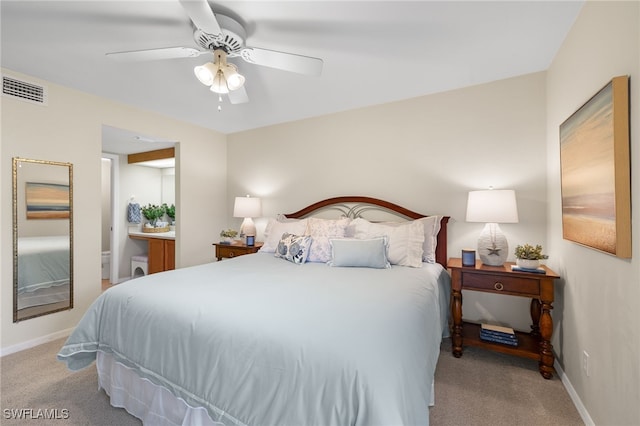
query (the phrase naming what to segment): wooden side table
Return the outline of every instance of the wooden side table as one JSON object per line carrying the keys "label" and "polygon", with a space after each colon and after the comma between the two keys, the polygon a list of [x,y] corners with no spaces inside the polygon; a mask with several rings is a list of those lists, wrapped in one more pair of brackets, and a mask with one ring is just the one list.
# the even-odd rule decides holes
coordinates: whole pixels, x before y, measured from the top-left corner
{"label": "wooden side table", "polygon": [[243,255],[255,253],[262,247],[263,243],[261,242],[256,242],[254,246],[248,246],[243,243],[233,243],[229,244],[217,243],[212,243],[215,247],[215,255],[218,261],[222,260],[224,258],[231,258]]}
{"label": "wooden side table", "polygon": [[[452,326],[452,352],[455,357],[462,357],[463,343],[509,354],[538,360],[540,374],[546,379],[550,379],[553,375],[554,356],[551,341],[553,329],[553,323],[550,313],[554,299],[554,280],[560,277],[546,266],[540,266],[545,270],[545,274],[511,271],[512,262],[508,262],[501,266],[487,266],[478,261],[475,266],[467,267],[462,265],[461,258],[450,258],[447,265],[451,272],[452,282],[451,304]],[[462,290],[469,290],[531,298],[530,311],[532,322],[530,333],[516,331],[518,343],[516,347],[480,340],[480,325],[466,322],[462,318]]]}

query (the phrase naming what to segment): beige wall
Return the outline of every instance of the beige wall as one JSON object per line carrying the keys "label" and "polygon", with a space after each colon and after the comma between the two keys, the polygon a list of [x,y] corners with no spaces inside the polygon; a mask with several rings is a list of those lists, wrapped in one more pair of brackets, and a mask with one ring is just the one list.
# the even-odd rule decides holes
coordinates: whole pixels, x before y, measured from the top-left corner
{"label": "beige wall", "polygon": [[[3,69],[2,73],[48,86],[48,106],[41,106],[3,96],[1,100],[1,126],[0,201],[4,207],[0,219],[0,308],[2,349],[15,348],[74,327],[90,304],[100,292],[101,256],[101,129],[103,124],[178,141],[176,176],[176,196],[180,221],[177,228],[176,261],[178,266],[187,266],[206,262],[212,259],[211,243],[226,224],[226,136],[216,132],[85,94]],[[13,156],[69,162],[74,164],[74,263],[75,309],[13,324],[12,319],[12,276],[11,173],[11,160]]]}
{"label": "beige wall", "polygon": [[[556,326],[555,349],[563,369],[594,423],[604,425],[637,425],[640,420],[640,310],[637,305],[640,298],[640,210],[638,203],[640,196],[640,93],[640,2],[587,2],[548,71],[547,97],[548,191],[548,241],[551,252],[563,254],[549,259],[549,263],[562,275],[563,279],[556,292],[556,299],[561,300],[554,311]],[[562,239],[561,206],[558,133],[559,125],[612,78],[621,75],[630,75],[631,97],[631,143],[632,197],[633,202],[632,223],[633,259],[621,259],[586,248]],[[591,373],[588,378],[582,369],[583,350],[588,353]]]}
{"label": "beige wall", "polygon": [[[228,135],[228,198],[247,193],[263,197],[264,216],[292,212],[324,198],[342,195],[366,195],[384,199],[427,214],[443,214],[452,216],[449,237],[449,255],[460,257],[460,249],[475,246],[484,224],[465,222],[467,191],[491,187],[516,189],[521,223],[501,226],[513,248],[518,243],[546,243],[546,217],[545,73],[537,73],[525,76],[448,92]],[[530,322],[528,300],[519,298],[470,293],[465,296],[464,313],[467,318],[506,322],[517,328],[528,330]],[[263,219],[256,222],[259,231],[265,224]]]}

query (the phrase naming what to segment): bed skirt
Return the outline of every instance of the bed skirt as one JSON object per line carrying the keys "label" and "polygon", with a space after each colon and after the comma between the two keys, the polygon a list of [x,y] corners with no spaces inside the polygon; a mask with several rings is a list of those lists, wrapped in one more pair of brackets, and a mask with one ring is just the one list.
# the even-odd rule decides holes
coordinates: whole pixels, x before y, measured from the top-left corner
{"label": "bed skirt", "polygon": [[206,409],[199,407],[191,407],[183,399],[177,398],[167,389],[139,376],[131,369],[120,363],[109,353],[98,351],[96,361],[99,388],[103,388],[109,397],[112,406],[125,409],[128,413],[142,420],[143,424],[160,425],[183,425],[224,426],[224,423],[212,420]]}
{"label": "bed skirt", "polygon": [[[174,426],[200,425],[205,426],[225,426],[225,423],[213,421],[205,408],[189,406],[182,398],[177,398],[167,389],[139,376],[131,369],[120,363],[109,353],[98,351],[96,361],[99,388],[103,389],[110,398],[110,404],[115,407],[123,408],[130,414],[142,420],[143,424]],[[434,406],[434,383],[432,382],[432,388],[430,406]]]}

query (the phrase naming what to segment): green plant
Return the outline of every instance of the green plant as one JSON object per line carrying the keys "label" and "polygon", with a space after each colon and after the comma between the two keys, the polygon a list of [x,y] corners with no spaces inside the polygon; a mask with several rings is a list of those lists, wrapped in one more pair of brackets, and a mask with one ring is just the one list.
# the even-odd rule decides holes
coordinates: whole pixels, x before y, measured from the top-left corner
{"label": "green plant", "polygon": [[222,230],[220,234],[221,237],[226,238],[233,238],[237,236],[238,232],[232,229],[228,229],[226,230]]}
{"label": "green plant", "polygon": [[175,205],[173,204],[170,205],[172,206],[168,206],[165,202],[163,205],[163,206],[167,215],[170,219],[175,220]]}
{"label": "green plant", "polygon": [[165,214],[165,209],[164,205],[159,206],[154,204],[149,204],[146,206],[141,207],[141,211],[145,218],[153,224]]}
{"label": "green plant", "polygon": [[542,253],[542,246],[540,245],[533,246],[529,244],[525,244],[523,245],[518,245],[515,249],[514,255],[515,253],[516,258],[520,259],[535,260],[539,260],[546,259],[549,257]]}

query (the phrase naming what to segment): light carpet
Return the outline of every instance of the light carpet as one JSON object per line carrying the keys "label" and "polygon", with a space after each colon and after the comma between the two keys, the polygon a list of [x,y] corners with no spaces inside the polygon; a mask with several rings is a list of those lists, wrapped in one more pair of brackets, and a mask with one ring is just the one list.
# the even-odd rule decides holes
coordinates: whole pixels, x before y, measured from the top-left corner
{"label": "light carpet", "polygon": [[[451,342],[447,339],[443,342],[436,372],[436,405],[430,410],[430,421],[432,426],[449,425],[455,426],[572,425],[583,425],[582,420],[559,379],[545,380],[538,373],[537,362],[466,346],[464,354],[459,360],[450,354]],[[57,361],[55,356],[66,339],[59,339],[48,343],[1,358],[1,424],[26,426],[35,425],[141,425],[140,421],[122,409],[111,407],[104,391],[98,389],[95,365],[78,372],[70,372],[64,363]],[[48,415],[54,414],[58,419],[49,420],[37,419],[11,419],[11,410],[32,410],[30,416],[38,416],[38,410],[49,410]]]}

